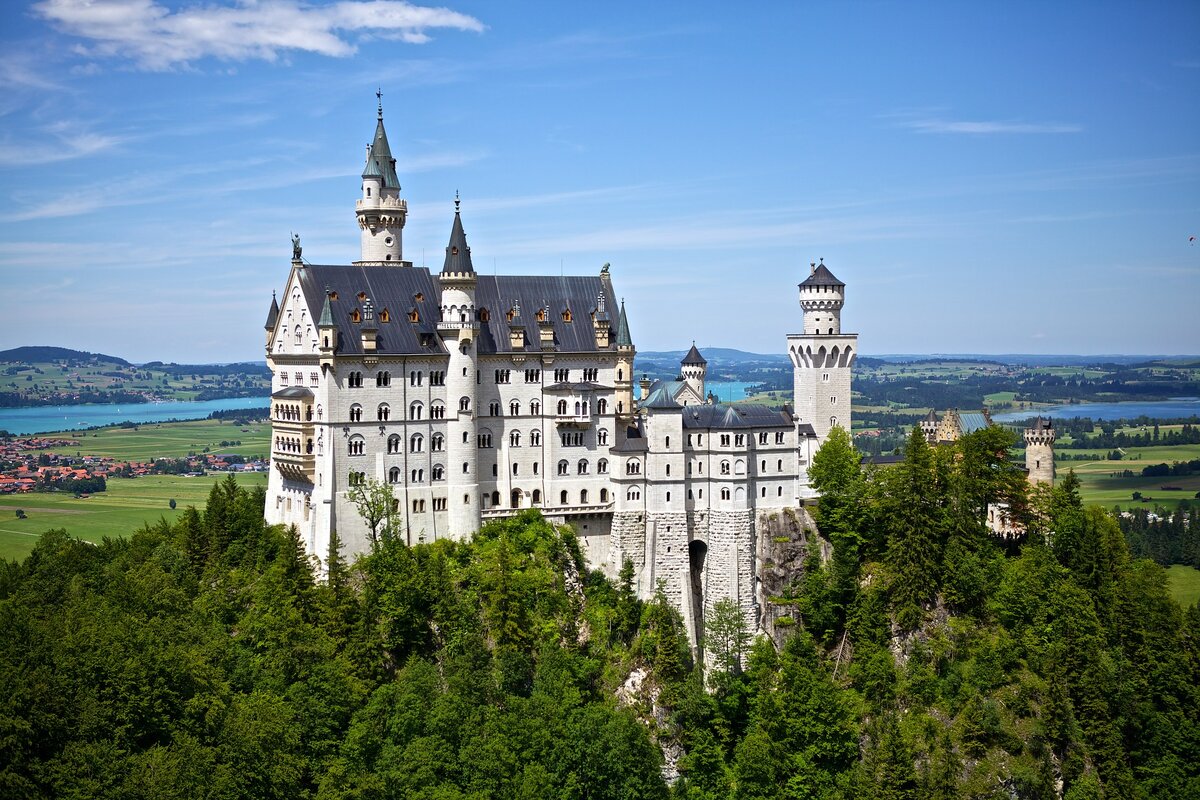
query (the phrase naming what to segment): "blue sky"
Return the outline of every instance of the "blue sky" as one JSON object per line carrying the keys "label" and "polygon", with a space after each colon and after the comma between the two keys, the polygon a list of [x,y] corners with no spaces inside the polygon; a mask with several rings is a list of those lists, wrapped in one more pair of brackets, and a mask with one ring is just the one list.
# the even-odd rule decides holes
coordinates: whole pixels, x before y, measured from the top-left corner
{"label": "blue sky", "polygon": [[456,3],[442,7],[378,0],[174,3],[163,0],[13,0],[0,11],[0,346],[51,344],[105,352],[135,360],[220,361],[261,359],[265,311],[288,274],[292,230],[313,263],[349,263],[359,253],[354,211],[365,145],[373,134],[377,86],[409,211],[404,256],[440,269],[457,189],[477,270],[517,274],[591,273],[609,261],[640,350],[683,349],[692,343],[780,353],[786,334],[802,328],[795,287],[819,257],[849,286],[843,329],[859,332],[862,353],[1199,353],[1200,331],[1200,3]]}

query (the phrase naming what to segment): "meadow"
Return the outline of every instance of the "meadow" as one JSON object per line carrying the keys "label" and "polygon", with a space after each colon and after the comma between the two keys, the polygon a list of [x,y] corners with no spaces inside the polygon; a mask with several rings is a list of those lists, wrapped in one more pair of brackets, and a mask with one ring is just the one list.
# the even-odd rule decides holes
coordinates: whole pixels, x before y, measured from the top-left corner
{"label": "meadow", "polygon": [[[49,529],[62,528],[75,537],[98,543],[106,537],[115,538],[127,536],[147,523],[153,524],[161,518],[173,521],[189,506],[203,508],[214,483],[224,479],[226,473],[215,473],[202,477],[150,476],[128,479],[114,478],[107,480],[107,491],[76,499],[71,493],[35,493],[0,496],[0,559],[23,559],[33,548],[41,534]],[[249,488],[266,485],[267,473],[235,473],[240,486]],[[17,509],[25,511],[26,519],[17,519]],[[176,500],[177,508],[171,510],[170,499]]]}
{"label": "meadow", "polygon": [[1166,568],[1169,590],[1176,601],[1185,608],[1200,602],[1200,571],[1192,567],[1180,565],[1173,565]]}
{"label": "meadow", "polygon": [[[229,421],[215,420],[197,420],[184,422],[147,424],[132,428],[113,427],[90,431],[38,434],[47,438],[61,437],[80,441],[80,446],[74,450],[79,454],[114,458],[120,460],[148,461],[161,457],[178,458],[193,453],[198,454],[206,452],[264,457],[269,453],[271,430],[269,424],[261,422],[238,426]],[[240,441],[241,445],[221,446],[220,441]],[[69,448],[51,448],[60,452],[70,452]]]}

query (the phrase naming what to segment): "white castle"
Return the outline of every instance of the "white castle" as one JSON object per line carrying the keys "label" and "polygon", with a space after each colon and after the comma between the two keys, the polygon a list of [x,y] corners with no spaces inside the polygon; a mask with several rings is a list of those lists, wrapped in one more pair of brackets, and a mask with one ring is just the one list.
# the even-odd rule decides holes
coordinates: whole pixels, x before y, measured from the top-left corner
{"label": "white castle", "polygon": [[348,265],[306,264],[295,239],[291,271],[279,302],[273,299],[266,325],[267,362],[272,372],[272,452],[266,512],[268,522],[297,526],[310,552],[323,560],[334,528],[349,555],[370,549],[370,529],[347,493],[370,478],[391,486],[395,522],[409,543],[468,538],[487,521],[536,507],[550,520],[573,525],[589,563],[615,578],[626,560],[633,561],[639,595],[650,598],[660,585],[680,610],[694,643],[703,629],[703,615],[725,596],[736,600],[752,630],[761,622],[756,538],[763,520],[814,496],[806,476],[813,455],[834,425],[851,429],[851,378],[858,337],[840,331],[845,285],[820,263],[799,286],[804,332],[786,337],[794,372],[795,408],[719,404],[705,392],[706,361],[693,344],[676,381],[642,382],[640,400],[633,394],[635,349],[623,301],[618,309],[607,265],[594,275],[562,277],[479,275],[474,270],[457,200],[441,273],[404,261],[402,234],[407,214],[380,109],[374,139],[369,146],[356,211],[362,239],[361,259]]}

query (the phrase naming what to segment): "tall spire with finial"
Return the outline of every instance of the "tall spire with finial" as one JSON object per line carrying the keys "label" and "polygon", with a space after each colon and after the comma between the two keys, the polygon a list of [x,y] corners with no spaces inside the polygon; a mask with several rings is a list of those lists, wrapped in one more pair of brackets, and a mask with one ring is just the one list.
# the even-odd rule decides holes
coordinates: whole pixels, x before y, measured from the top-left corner
{"label": "tall spire with finial", "polygon": [[461,220],[460,206],[461,201],[456,190],[455,205],[455,214],[449,242],[446,248],[446,254],[442,274],[475,274],[469,246],[467,244],[465,234]]}
{"label": "tall spire with finial", "polygon": [[398,196],[401,188],[396,169],[396,160],[392,155],[383,120],[381,89],[377,89],[377,124],[373,139],[367,147],[366,160],[362,176],[362,194],[356,205],[356,214],[361,232],[362,246],[360,264],[403,263],[402,234],[407,212],[406,202]]}

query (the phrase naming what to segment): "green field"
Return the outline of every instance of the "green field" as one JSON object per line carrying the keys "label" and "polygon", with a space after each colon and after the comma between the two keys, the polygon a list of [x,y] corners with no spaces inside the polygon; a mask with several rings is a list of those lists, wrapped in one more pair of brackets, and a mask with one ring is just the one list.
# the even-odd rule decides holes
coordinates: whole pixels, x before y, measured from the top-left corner
{"label": "green field", "polygon": [[[71,535],[88,541],[99,542],[106,537],[114,538],[127,536],[147,522],[157,522],[161,517],[173,522],[189,504],[202,509],[214,483],[224,479],[225,474],[211,474],[205,477],[149,476],[132,479],[109,478],[107,491],[80,500],[67,493],[35,493],[0,496],[0,559],[22,559],[31,551],[41,533],[51,528],[65,528]],[[239,484],[248,488],[266,485],[267,473],[237,473]],[[25,511],[28,519],[18,520],[15,513],[18,508]],[[173,512],[169,507],[169,499],[177,500],[177,507]]]}
{"label": "green field", "polygon": [[1200,601],[1200,571],[1192,567],[1180,565],[1172,565],[1166,569],[1171,593],[1175,600],[1186,608]]}
{"label": "green field", "polygon": [[[73,450],[83,455],[106,456],[121,460],[147,461],[161,457],[182,457],[192,453],[201,454],[207,446],[209,452],[264,457],[269,453],[271,429],[268,423],[260,423],[238,426],[229,421],[211,420],[140,425],[137,429],[114,427],[94,431],[38,434],[48,438],[66,438],[79,440],[81,445]],[[242,445],[221,447],[220,441],[240,441]],[[74,451],[70,448],[53,448],[52,450],[70,455]]]}

